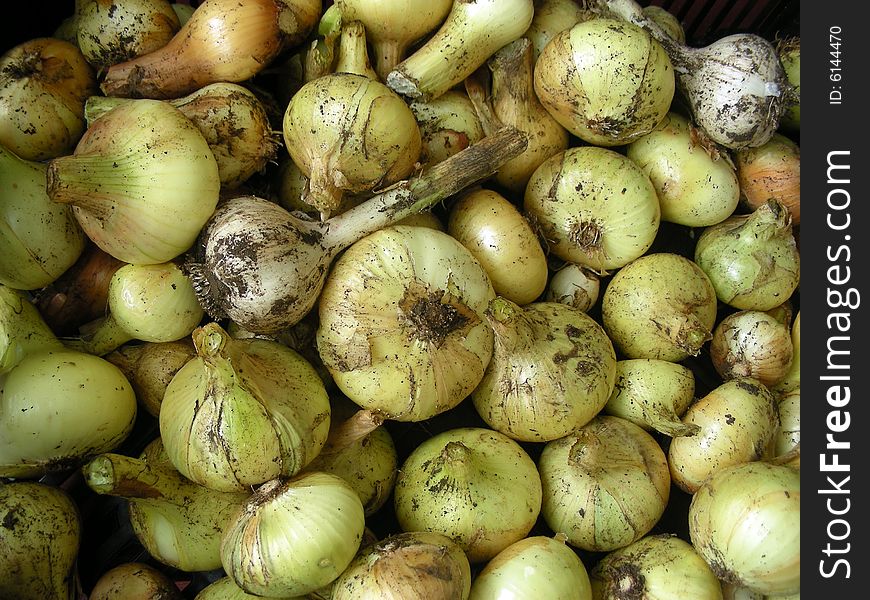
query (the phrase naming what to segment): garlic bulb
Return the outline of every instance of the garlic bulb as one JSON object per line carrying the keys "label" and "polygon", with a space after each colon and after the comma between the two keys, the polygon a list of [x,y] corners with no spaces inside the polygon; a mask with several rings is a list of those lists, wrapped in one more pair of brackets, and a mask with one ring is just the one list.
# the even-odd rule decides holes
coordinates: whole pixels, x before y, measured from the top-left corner
{"label": "garlic bulb", "polygon": [[736,378],[724,382],[688,408],[683,417],[684,423],[696,425],[700,428],[697,434],[673,438],[669,447],[668,456],[672,479],[684,492],[693,493],[711,476],[732,465],[764,459],[779,425],[779,417],[774,397],[759,381],[749,378]]}
{"label": "garlic bulb", "polygon": [[531,23],[522,36],[532,41],[533,62],[536,62],[547,43],[557,34],[580,22],[596,17],[595,12],[589,8],[582,6],[575,0],[534,0],[534,15]]}
{"label": "garlic bulb", "polygon": [[197,483],[219,491],[242,490],[280,476],[293,476],[314,459],[323,447],[327,438],[330,420],[329,400],[323,384],[315,369],[298,353],[279,343],[255,338],[234,340],[214,321],[193,331],[193,340],[198,355],[178,371],[167,387],[159,416],[160,434],[173,465],[186,477]]}
{"label": "garlic bulb", "polygon": [[331,600],[468,600],[471,584],[471,570],[469,561],[461,547],[448,537],[437,532],[421,531],[394,534],[362,549],[332,585]]}
{"label": "garlic bulb", "polygon": [[500,296],[489,303],[485,316],[494,333],[494,346],[492,358],[480,383],[470,395],[478,413],[490,427],[516,440],[528,442],[544,442],[563,437],[592,420],[604,407],[613,389],[616,375],[616,357],[612,344],[601,326],[582,311],[559,303],[537,302],[521,307]]}
{"label": "garlic bulb", "polygon": [[76,600],[78,596],[78,580],[76,562],[80,547],[82,528],[80,510],[70,495],[60,488],[38,482],[16,481],[0,484],[0,546],[3,550],[0,554],[0,598],[12,600]]}
{"label": "garlic bulb", "polygon": [[538,227],[541,235],[547,240],[550,252],[562,259],[601,272],[622,267],[647,252],[656,237],[660,223],[660,204],[654,188],[648,176],[631,160],[614,150],[595,146],[580,146],[571,148],[544,161],[532,174],[525,190],[523,207],[528,219]]}
{"label": "garlic bulb", "polygon": [[594,600],[624,598],[640,598],[652,600],[661,600],[681,598],[691,598],[697,600],[723,600],[722,591],[717,577],[705,561],[688,542],[673,535],[662,534],[647,536],[622,548],[612,551],[600,560],[590,574]]}
{"label": "garlic bulb", "polygon": [[724,380],[736,377],[753,377],[766,386],[771,387],[783,379],[788,372],[792,362],[793,350],[790,331],[787,327],[766,313],[759,311],[738,311],[723,318],[714,331],[710,346],[710,354],[714,368]]}
{"label": "garlic bulb", "polygon": [[121,4],[111,0],[78,0],[74,9],[77,20],[77,45],[89,63],[99,70],[160,49],[170,41],[180,28],[180,20],[168,0],[127,0]]}
{"label": "garlic bulb", "polygon": [[334,581],[349,566],[360,546],[365,525],[362,505],[356,493],[338,476],[313,471],[287,480],[277,479],[260,486],[235,515],[224,531],[221,543],[221,557],[224,570],[241,589],[258,596],[279,597],[297,596],[315,591]]}
{"label": "garlic bulb", "polygon": [[168,575],[148,564],[137,562],[125,562],[103,573],[92,588],[87,600],[182,600],[182,595],[175,583]]}
{"label": "garlic bulb", "polygon": [[800,256],[793,233],[789,210],[778,200],[769,200],[750,214],[733,216],[716,225],[706,228],[698,239],[695,247],[694,260],[709,278],[720,301],[739,310],[769,310],[785,302],[798,287],[800,280]]}
{"label": "garlic bulb", "polygon": [[52,38],[36,38],[24,42],[6,51],[0,58],[0,144],[24,160],[40,161],[64,155],[73,149],[85,130],[83,107],[86,99],[97,92],[96,74],[78,48],[72,43]]}
{"label": "garlic bulb", "polygon": [[495,295],[487,273],[471,252],[446,233],[423,227],[393,226],[367,236],[347,249],[336,262],[328,276],[320,297],[317,346],[325,365],[344,394],[361,407],[379,411],[387,418],[403,421],[421,421],[455,407],[479,384],[492,353],[492,334],[483,317],[487,304]]}
{"label": "garlic bulb", "polygon": [[458,90],[449,90],[437,98],[429,101],[413,100],[409,104],[420,129],[423,147],[421,157],[427,165],[432,165],[440,162],[482,139],[486,135],[474,106],[466,93]]}
{"label": "garlic bulb", "polygon": [[692,371],[681,364],[657,359],[629,359],[616,362],[616,379],[612,394],[603,409],[605,413],[626,419],[648,430],[653,429],[671,437],[683,435],[694,435],[700,428],[696,425],[682,423],[680,419],[694,399],[695,381]]}
{"label": "garlic bulb", "polygon": [[31,303],[23,292],[0,284],[0,376],[8,372],[28,355],[42,350],[61,349],[63,345],[43,319],[38,309]]}
{"label": "garlic bulb", "polygon": [[597,303],[600,292],[600,277],[589,269],[573,263],[565,263],[552,274],[546,289],[544,300],[551,302],[558,302],[572,306],[584,312],[588,311]]}
{"label": "garlic bulb", "polygon": [[321,0],[254,0],[228,5],[220,0],[205,0],[168,43],[151,52],[109,67],[100,87],[105,95],[162,99],[183,96],[209,84],[221,81],[238,83],[249,79],[261,71],[287,47],[301,42],[314,29],[322,9]]}
{"label": "garlic bulb", "polygon": [[293,96],[284,113],[283,130],[285,145],[292,158],[309,180],[308,191],[303,199],[317,208],[327,217],[339,206],[344,192],[360,192],[388,186],[409,175],[420,155],[422,144],[419,128],[409,107],[398,95],[381,83],[353,73],[333,73],[308,82]]}
{"label": "garlic bulb", "polygon": [[74,154],[53,159],[48,164],[46,191],[53,201],[72,205],[76,217],[88,237],[107,253],[124,262],[139,264],[165,263],[188,250],[217,204],[220,183],[217,163],[206,141],[194,124],[177,109],[162,101],[142,100],[116,107],[91,124],[77,145]]}
{"label": "garlic bulb", "polygon": [[471,563],[484,563],[515,542],[527,536],[538,518],[542,497],[540,477],[533,461],[519,444],[501,433],[484,428],[462,427],[445,431],[424,441],[414,449],[401,466],[394,491],[394,510],[400,526],[405,532],[432,531],[446,535],[462,547]]}
{"label": "garlic bulb", "polygon": [[128,381],[117,367],[94,355],[67,349],[44,349],[26,355],[0,382],[0,477],[34,477],[55,471],[63,471],[75,467],[91,456],[114,449],[125,440],[133,428],[137,411],[136,398]]}
{"label": "garlic bulb", "polygon": [[221,536],[230,519],[250,496],[250,491],[219,492],[196,484],[181,475],[170,462],[162,441],[159,437],[147,445],[138,458],[111,453],[100,454],[81,467],[86,485],[97,494],[127,498],[131,526],[136,537],[151,556],[162,563],[184,571],[202,571],[213,570],[221,566],[220,553]]}
{"label": "garlic bulb", "polygon": [[609,551],[626,546],[647,534],[661,517],[668,502],[671,483],[665,454],[652,436],[637,425],[618,417],[601,415],[569,435],[546,443],[538,462],[543,492],[542,516],[551,530],[565,533],[568,543],[583,550],[598,552]]}
{"label": "garlic bulb", "polygon": [[47,167],[43,163],[21,159],[0,144],[0,283],[21,290],[33,290],[45,287],[56,280],[75,263],[84,251],[86,238],[70,207],[52,202],[46,194],[45,187]]}
{"label": "garlic bulb", "polygon": [[602,301],[602,324],[615,345],[626,358],[640,358],[657,359],[679,362],[690,356],[698,356],[703,345],[711,338],[717,315],[717,300],[714,288],[704,271],[692,261],[678,254],[661,252],[642,256],[621,269],[608,283]]}
{"label": "garlic bulb", "polygon": [[751,210],[755,210],[772,198],[783,204],[789,211],[793,226],[800,225],[800,147],[793,141],[780,133],[774,133],[766,143],[754,148],[743,148],[734,152],[736,171],[740,187],[741,197],[745,205]]}
{"label": "garlic bulb", "polygon": [[626,149],[626,155],[639,166],[650,178],[657,192],[661,207],[661,220],[691,227],[703,227],[716,224],[728,218],[738,206],[741,189],[735,169],[727,156],[705,145],[687,119],[678,113],[669,112],[654,130],[632,142]]}
{"label": "garlic bulb", "polygon": [[675,83],[674,70],[664,48],[643,29],[633,24],[601,16],[580,22],[556,35],[543,49],[535,64],[534,89],[546,110],[567,130],[586,142],[598,146],[616,146],[626,144],[651,131],[666,115],[674,98]]}
{"label": "garlic bulb", "polygon": [[521,305],[535,301],[545,289],[548,272],[546,257],[535,232],[516,206],[496,191],[484,189],[476,189],[461,195],[450,209],[447,226],[447,232],[469,250],[485,269],[491,281],[495,293]]}

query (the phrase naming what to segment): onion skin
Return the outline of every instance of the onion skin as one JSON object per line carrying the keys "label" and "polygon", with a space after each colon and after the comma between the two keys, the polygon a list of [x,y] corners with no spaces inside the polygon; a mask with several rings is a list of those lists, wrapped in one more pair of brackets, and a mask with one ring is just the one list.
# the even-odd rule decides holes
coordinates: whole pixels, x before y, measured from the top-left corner
{"label": "onion skin", "polygon": [[692,544],[722,581],[743,586],[754,592],[769,595],[784,595],[798,592],[800,587],[800,471],[784,466],[776,466],[761,462],[751,462],[727,468],[712,477],[694,494],[689,509],[689,532]]}
{"label": "onion skin", "polygon": [[414,114],[421,132],[423,146],[421,157],[427,165],[436,164],[483,138],[485,134],[474,106],[467,94],[457,90],[449,90],[437,98],[428,102],[413,100],[409,105]]}
{"label": "onion skin", "polygon": [[793,37],[780,41],[776,47],[777,52],[784,69],[788,82],[793,86],[791,99],[781,119],[781,127],[787,131],[799,132],[800,128],[800,37]]}
{"label": "onion skin", "polygon": [[770,388],[775,393],[783,395],[800,389],[800,364],[801,326],[800,311],[797,312],[791,327],[791,338],[793,350],[793,356],[790,368],[785,377],[779,382]]}
{"label": "onion skin", "polygon": [[574,0],[534,0],[534,15],[531,23],[523,36],[531,41],[533,52],[533,62],[536,62],[543,49],[554,36],[578,23],[596,17],[595,13],[590,9],[582,7]]}
{"label": "onion skin", "polygon": [[28,355],[44,350],[63,349],[63,345],[42,317],[40,312],[29,300],[28,296],[22,291],[0,284],[0,382],[3,375],[12,369]]}
{"label": "onion skin", "polygon": [[735,151],[734,155],[742,202],[751,210],[756,210],[770,199],[775,199],[783,204],[789,211],[793,226],[800,225],[800,148],[795,142],[781,134],[775,133],[767,143],[755,148],[746,148]]}
{"label": "onion skin", "polygon": [[738,311],[723,318],[714,331],[710,346],[710,354],[714,368],[724,380],[739,377],[753,377],[769,388],[785,378],[790,368],[793,357],[793,350],[790,332],[787,327],[766,313],[758,311]]}
{"label": "onion skin", "polygon": [[595,273],[584,267],[573,263],[566,263],[555,271],[550,278],[544,298],[545,301],[558,302],[572,306],[584,312],[588,312],[598,301],[600,293],[600,278]]}
{"label": "onion skin", "polygon": [[169,576],[157,569],[145,563],[128,562],[117,566],[102,574],[93,587],[87,600],[182,600],[182,596],[178,588]]}

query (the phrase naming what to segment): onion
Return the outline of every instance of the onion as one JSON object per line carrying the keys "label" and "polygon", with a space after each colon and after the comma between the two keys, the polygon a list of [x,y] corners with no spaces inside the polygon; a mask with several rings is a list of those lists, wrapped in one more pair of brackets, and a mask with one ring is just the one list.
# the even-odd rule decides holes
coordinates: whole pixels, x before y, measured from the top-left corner
{"label": "onion", "polygon": [[136,562],[127,562],[116,566],[102,574],[91,590],[88,600],[182,600],[182,595],[173,580],[166,574],[148,564]]}
{"label": "onion", "polygon": [[29,300],[24,292],[0,284],[0,385],[3,380],[2,376],[23,360],[26,356],[43,350],[62,349],[63,345],[43,319],[39,311]]}
{"label": "onion", "polygon": [[616,372],[616,356],[612,345],[602,327],[582,311],[562,304],[541,302],[521,307],[504,298],[497,298],[490,302],[485,315],[494,333],[493,355],[482,380],[470,395],[477,412],[490,427],[516,440],[530,442],[548,441],[563,437],[592,420],[604,407],[613,389]]}
{"label": "onion", "polygon": [[725,380],[737,377],[753,377],[769,388],[785,378],[791,365],[793,353],[790,331],[787,327],[766,313],[758,311],[738,311],[723,318],[714,331],[710,346],[710,354],[713,365],[719,375]]}
{"label": "onion", "polygon": [[633,0],[603,0],[604,6],[624,20],[647,29],[665,49],[672,62],[680,92],[687,101],[695,123],[715,142],[731,149],[763,145],[777,129],[785,106],[789,85],[774,46],[758,34],[740,33],[726,36],[703,48],[691,48],[681,45],[654,21],[643,14],[640,6]]}
{"label": "onion", "polygon": [[612,393],[603,409],[605,413],[626,419],[640,426],[646,430],[655,430],[671,437],[696,434],[700,428],[696,425],[681,423],[680,418],[694,399],[695,381],[692,371],[683,365],[658,359],[630,359],[618,361],[616,365],[616,378]]}
{"label": "onion", "polygon": [[756,148],[744,148],[734,152],[736,166],[742,201],[751,210],[755,210],[772,198],[784,205],[789,211],[793,225],[797,226],[800,222],[800,148],[795,142],[781,134],[775,132],[768,142]]}
{"label": "onion", "polygon": [[565,261],[576,263],[599,272],[621,267],[644,254],[652,245],[660,225],[660,206],[655,190],[649,178],[635,163],[613,150],[592,146],[582,146],[571,148],[544,161],[533,173],[525,190],[524,209],[529,220],[536,226],[549,245],[549,251]]}
{"label": "onion", "polygon": [[697,356],[705,342],[710,339],[717,314],[717,301],[715,291],[709,279],[697,264],[681,255],[670,253],[652,253],[639,258],[617,272],[607,286],[602,301],[602,324],[616,347],[628,358],[648,358],[678,362],[690,356]]}
{"label": "onion", "polygon": [[706,228],[697,241],[694,254],[695,262],[708,276],[720,301],[740,310],[769,310],[789,299],[798,286],[800,279],[800,256],[793,233],[790,214],[787,208],[777,200],[769,200],[750,214],[733,216],[716,225]]}
{"label": "onion", "polygon": [[244,591],[258,596],[285,597],[310,593],[332,582],[348,567],[360,547],[365,523],[362,505],[356,493],[338,476],[313,471],[287,480],[274,480],[260,486],[224,530],[221,545],[221,558],[225,572]]}
{"label": "onion", "polygon": [[679,19],[673,14],[661,6],[655,5],[647,5],[642,8],[642,13],[649,19],[655,22],[672,38],[680,44],[684,44],[686,40],[685,36],[685,32]]}
{"label": "onion", "polygon": [[525,218],[515,206],[498,192],[484,189],[476,189],[462,195],[451,207],[447,225],[447,233],[463,244],[482,265],[490,279],[495,293],[521,305],[533,302],[543,293],[547,281],[548,269],[545,255],[537,236]]}
{"label": "onion", "polygon": [[457,90],[449,90],[437,98],[426,102],[415,100],[409,104],[420,129],[423,147],[421,156],[427,165],[432,165],[440,162],[482,139],[485,135],[474,105],[465,92]]}
{"label": "onion", "polygon": [[77,505],[69,494],[57,487],[37,482],[19,481],[0,484],[0,547],[4,549],[0,556],[0,598],[20,600],[74,600],[78,599],[79,580],[76,567],[82,532],[82,519]]}
{"label": "onion", "polygon": [[800,390],[799,388],[782,396],[777,403],[780,420],[780,425],[776,433],[774,441],[774,457],[785,457],[799,447],[800,441]]}
{"label": "onion", "polygon": [[400,526],[404,531],[433,531],[448,536],[461,546],[472,563],[488,561],[510,545],[528,535],[539,515],[542,497],[540,477],[533,461],[519,444],[501,433],[478,427],[463,427],[445,431],[424,441],[414,449],[401,466],[394,491],[394,510]]}
{"label": "onion", "polygon": [[332,4],[323,14],[318,25],[316,39],[312,40],[309,47],[299,53],[302,71],[302,83],[308,82],[331,73],[335,72],[336,52],[342,27],[342,16],[338,6]]}
{"label": "onion", "polygon": [[366,43],[366,32],[364,24],[360,21],[350,21],[342,24],[336,61],[335,72],[343,72],[359,74],[378,81],[379,77],[372,67],[369,58]]}
{"label": "onion", "polygon": [[655,439],[640,427],[624,419],[603,414],[567,436],[547,443],[544,447],[538,463],[543,491],[542,516],[551,530],[565,533],[569,544],[587,551],[603,552],[626,546],[647,534],[662,516],[669,499],[670,487],[667,459]]}
{"label": "onion", "polygon": [[795,36],[780,40],[776,46],[777,53],[785,71],[786,78],[793,88],[790,100],[781,119],[781,127],[789,131],[799,131],[800,127],[800,38]]}
{"label": "onion", "polygon": [[395,226],[372,233],[348,248],[332,268],[320,296],[317,347],[325,365],[344,394],[363,408],[380,411],[388,418],[403,421],[422,421],[454,407],[478,385],[492,354],[492,334],[483,317],[487,304],[495,295],[485,270],[469,251],[446,233],[423,227]]}
{"label": "onion", "polygon": [[693,493],[711,476],[729,466],[765,458],[769,447],[779,426],[779,417],[774,397],[759,381],[749,378],[735,378],[722,383],[690,407],[683,416],[683,422],[700,428],[699,432],[693,435],[673,438],[667,453],[673,482],[686,492]]}
{"label": "onion", "polygon": [[624,145],[651,131],[667,113],[673,99],[675,86],[674,70],[664,48],[643,29],[633,24],[603,17],[597,17],[577,24],[559,33],[544,47],[535,65],[534,88],[542,104],[563,127],[587,143],[599,146],[613,146]]}
{"label": "onion", "polygon": [[394,534],[361,550],[354,560],[333,584],[330,600],[468,600],[471,584],[471,570],[469,561],[461,547],[449,538],[439,533],[431,532],[409,532]]}
{"label": "onion", "polygon": [[694,494],[689,510],[689,533],[693,545],[722,581],[747,587],[752,591],[764,594],[790,594],[800,590],[800,474],[796,469],[759,462],[753,462],[730,467],[716,474]]}
{"label": "onion", "polygon": [[52,38],[36,38],[24,42],[4,52],[0,58],[0,144],[24,160],[40,161],[64,155],[73,149],[85,130],[83,107],[86,99],[97,92],[96,74],[77,47],[72,43]]}
{"label": "onion", "polygon": [[555,271],[550,278],[544,298],[545,301],[558,302],[572,306],[584,312],[588,311],[597,303],[600,292],[600,277],[590,270],[577,264],[566,263]]}
{"label": "onion", "polygon": [[793,356],[790,367],[785,377],[770,388],[774,392],[783,395],[796,390],[800,389],[800,312],[799,310],[792,324],[791,329],[791,339],[793,350]]}
{"label": "onion", "polygon": [[632,142],[627,149],[626,155],[633,161],[649,176],[657,192],[661,207],[661,220],[692,227],[701,227],[716,224],[728,218],[738,206],[741,188],[734,168],[727,156],[705,146],[686,118],[671,111],[654,130]]}
{"label": "onion", "polygon": [[691,598],[697,600],[723,600],[719,580],[704,560],[689,543],[673,535],[661,534],[647,536],[629,545],[608,554],[599,561],[591,573],[592,597],[596,600],[637,598],[647,600],[667,600],[679,598]]}
{"label": "onion", "polygon": [[564,30],[568,29],[577,23],[597,17],[592,9],[580,5],[576,0],[534,0],[534,14],[531,24],[522,36],[532,41],[533,63],[536,62],[546,44],[557,34]]}

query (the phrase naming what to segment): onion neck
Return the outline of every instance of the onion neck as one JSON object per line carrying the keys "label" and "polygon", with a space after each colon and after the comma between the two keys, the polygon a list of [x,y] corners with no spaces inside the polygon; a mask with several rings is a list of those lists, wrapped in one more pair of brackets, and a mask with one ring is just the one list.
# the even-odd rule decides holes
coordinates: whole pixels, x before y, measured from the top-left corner
{"label": "onion neck", "polygon": [[693,356],[698,356],[704,343],[712,339],[712,333],[706,325],[691,311],[691,307],[683,305],[678,305],[667,311],[663,311],[657,316],[653,317],[653,321],[661,333],[676,347],[687,354]]}
{"label": "onion neck", "polygon": [[391,40],[379,40],[373,41],[372,46],[375,66],[374,70],[381,81],[385,81],[389,73],[393,71],[403,58],[407,47],[406,43],[402,41],[389,39]]}
{"label": "onion neck", "polygon": [[518,349],[529,346],[534,338],[534,333],[531,325],[525,317],[523,308],[508,299],[498,296],[491,301],[483,314],[493,331],[495,344],[506,354],[512,354]]}
{"label": "onion neck", "polygon": [[48,164],[46,176],[46,193],[52,201],[64,204],[70,204],[86,211],[101,221],[108,220],[113,212],[114,199],[125,193],[126,188],[125,179],[119,172],[117,161],[113,158],[100,155],[69,155],[52,159]]}
{"label": "onion neck", "polygon": [[320,454],[325,456],[339,453],[359,443],[384,423],[384,417],[379,412],[363,409],[356,412],[349,418],[332,428],[325,445]]}
{"label": "onion neck", "polygon": [[197,354],[202,358],[208,360],[214,360],[220,358],[224,359],[228,357],[230,344],[234,341],[230,335],[216,322],[212,321],[203,326],[196,329],[192,332],[192,339]]}
{"label": "onion neck", "polygon": [[97,456],[82,467],[82,472],[88,486],[98,494],[115,496],[130,499],[138,499],[159,500],[178,503],[182,501],[180,490],[183,483],[180,477],[172,477],[170,473],[158,472],[150,467],[144,460],[113,453],[108,453]]}
{"label": "onion neck", "polygon": [[789,210],[779,201],[770,199],[749,215],[740,227],[739,237],[744,243],[755,244],[761,241],[767,241],[785,235],[791,235],[792,228]]}
{"label": "onion neck", "polygon": [[81,338],[65,340],[64,343],[67,347],[98,356],[102,356],[111,352],[136,337],[126,330],[114,319],[111,314],[86,324],[80,328]]}
{"label": "onion neck", "polygon": [[336,68],[336,72],[347,72],[362,75],[376,81],[380,80],[376,72],[372,68],[367,51],[365,27],[360,21],[353,21],[344,25],[341,32]]}
{"label": "onion neck", "polygon": [[487,63],[492,74],[492,102],[496,106],[502,101],[524,108],[523,112],[529,113],[533,112],[530,105],[536,98],[533,85],[533,59],[531,42],[526,38],[520,38],[498,51]]}

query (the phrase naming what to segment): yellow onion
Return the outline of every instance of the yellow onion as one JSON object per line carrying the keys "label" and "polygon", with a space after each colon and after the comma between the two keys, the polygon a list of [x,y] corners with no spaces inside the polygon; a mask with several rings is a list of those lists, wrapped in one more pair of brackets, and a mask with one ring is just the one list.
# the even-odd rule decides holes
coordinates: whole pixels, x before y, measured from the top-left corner
{"label": "yellow onion", "polygon": [[127,0],[120,4],[113,0],[78,0],[75,7],[77,45],[89,63],[99,70],[160,49],[170,41],[180,28],[180,20],[168,0]]}
{"label": "yellow onion", "polygon": [[86,99],[97,92],[96,74],[77,47],[69,42],[52,38],[36,38],[18,44],[0,56],[0,144],[25,160],[39,161],[64,155],[73,149],[85,130],[83,107]]}
{"label": "yellow onion", "polygon": [[774,397],[759,381],[749,378],[735,378],[722,383],[689,407],[683,417],[683,422],[700,428],[697,434],[673,438],[669,447],[668,456],[672,479],[684,492],[693,493],[711,476],[727,467],[744,462],[756,461],[765,458],[769,447],[779,426],[779,417]]}
{"label": "yellow onion", "polygon": [[499,432],[477,427],[461,427],[445,431],[424,441],[414,449],[401,466],[394,491],[394,510],[400,526],[405,532],[432,531],[446,535],[460,545],[473,564],[488,561],[511,544],[527,536],[538,518],[542,501],[541,480],[534,462],[518,443]]}
{"label": "yellow onion", "polygon": [[458,90],[449,90],[437,98],[429,101],[415,100],[409,104],[420,129],[423,147],[422,155],[427,165],[437,164],[483,138],[485,134],[474,106],[466,93]]}
{"label": "yellow onion", "polygon": [[43,319],[39,311],[23,292],[0,284],[0,376],[8,372],[28,355],[42,350],[61,349],[63,345]]}
{"label": "yellow onion", "polygon": [[791,326],[791,340],[793,351],[790,367],[784,378],[777,383],[771,386],[771,391],[778,394],[785,394],[800,389],[800,346],[801,342],[800,325],[801,321],[800,316],[800,311],[798,311]]}
{"label": "yellow onion", "polygon": [[193,341],[198,355],[176,373],[167,387],[160,410],[159,421],[161,435],[172,464],[186,477],[197,483],[221,491],[242,490],[281,476],[292,476],[311,462],[324,446],[330,423],[330,405],[324,386],[315,369],[300,354],[277,342],[260,339],[233,339],[215,321],[193,330]]}
{"label": "yellow onion", "polygon": [[483,266],[491,281],[495,293],[523,306],[534,301],[543,293],[547,282],[548,269],[545,255],[536,234],[526,219],[514,205],[498,192],[485,189],[475,189],[460,196],[452,206],[448,215],[447,233],[464,245]]}
{"label": "yellow onion", "polygon": [[309,179],[307,193],[303,199],[317,208],[326,216],[332,214],[339,205],[344,192],[360,192],[389,186],[409,175],[417,162],[422,148],[420,132],[412,111],[398,95],[381,83],[353,73],[333,73],[308,82],[293,96],[284,113],[283,130],[285,145],[292,159]]}
{"label": "yellow onion", "polygon": [[600,277],[588,268],[572,263],[566,263],[554,271],[549,280],[544,298],[545,301],[558,302],[572,306],[587,313],[597,303],[600,292]]}
{"label": "yellow onion", "polygon": [[770,595],[796,593],[800,588],[800,472],[789,467],[773,465],[761,462],[751,462],[727,468],[714,475],[694,494],[689,510],[689,532],[692,544],[722,581],[743,586],[754,592]]}
{"label": "yellow onion", "polygon": [[469,561],[461,547],[448,537],[436,532],[421,531],[394,534],[362,549],[350,564],[332,585],[331,600],[468,600],[471,584],[471,570]]}
{"label": "yellow onion", "polygon": [[548,442],[544,447],[538,463],[543,491],[542,516],[551,530],[565,533],[569,544],[587,551],[604,552],[623,547],[645,536],[661,517],[668,502],[671,483],[666,456],[654,438],[639,426],[619,417],[600,415],[583,427],[562,438]]}
{"label": "yellow onion", "polygon": [[655,129],[630,143],[625,154],[639,166],[650,178],[657,192],[661,207],[661,220],[692,227],[703,227],[718,223],[729,217],[738,206],[741,189],[735,169],[727,156],[705,144],[686,118],[676,112],[669,112]]}
{"label": "yellow onion", "polygon": [[695,262],[708,276],[720,301],[740,310],[769,310],[789,299],[800,283],[800,256],[793,233],[790,212],[779,200],[771,199],[750,214],[733,216],[718,224],[706,228],[698,239],[694,254]]}
{"label": "yellow onion", "polygon": [[313,29],[322,10],[321,0],[253,0],[229,4],[220,0],[207,0],[198,6],[191,17],[167,43],[156,50],[109,67],[100,87],[105,95],[162,99],[182,96],[211,83],[222,81],[238,83],[249,79],[261,71],[286,47],[300,43]]}
{"label": "yellow onion", "polygon": [[[194,600],[256,600],[262,598],[262,596],[247,593],[242,589],[228,576],[224,576],[204,588],[195,596]],[[301,596],[286,597],[275,599],[278,600],[323,600],[324,597],[315,592]]]}
{"label": "yellow onion", "polygon": [[800,428],[800,390],[799,388],[782,396],[777,402],[780,423],[774,439],[774,457],[782,457],[799,447],[801,435]]}
{"label": "yellow onion", "polygon": [[678,598],[690,598],[694,600],[723,600],[722,591],[717,577],[704,560],[689,543],[673,535],[662,534],[647,536],[625,547],[615,550],[602,558],[591,572],[592,597],[596,600],[617,600],[633,598],[648,600],[674,600]]}
{"label": "yellow onion", "polygon": [[534,0],[534,15],[531,23],[522,36],[531,41],[533,50],[533,61],[536,62],[546,44],[557,34],[571,27],[577,23],[597,17],[595,12],[589,8],[580,4],[575,0]]}
{"label": "yellow onion", "polygon": [[525,191],[523,207],[527,216],[547,241],[550,251],[563,260],[582,265],[599,272],[622,267],[645,253],[652,245],[660,225],[660,206],[656,192],[648,176],[632,161],[614,150],[593,146],[581,146],[571,148],[544,161],[532,174]]}
{"label": "yellow onion", "polygon": [[737,377],[753,377],[769,388],[783,379],[790,369],[793,356],[793,348],[789,329],[773,317],[764,312],[751,310],[732,313],[723,318],[714,330],[709,350],[713,365],[717,372],[725,380]]}
{"label": "yellow onion", "polygon": [[734,152],[734,157],[742,201],[751,210],[755,210],[771,199],[776,199],[788,209],[793,226],[800,225],[800,148],[793,140],[779,133],[774,133],[770,140],[758,147],[740,149]]}
{"label": "yellow onion", "polygon": [[134,425],[137,409],[136,398],[128,381],[119,369],[104,359],[87,353],[66,349],[44,349],[25,356],[0,382],[0,477],[33,477],[78,466],[81,462],[94,455],[114,449],[128,436]]}
{"label": "yellow onion", "polygon": [[470,600],[489,600],[493,598],[557,598],[565,600],[593,600],[589,577],[582,561],[572,549],[566,545],[564,533],[553,537],[535,536],[522,539],[510,545],[493,558],[476,577],[472,586]]}
{"label": "yellow onion", "polygon": [[0,283],[21,290],[33,290],[44,287],[55,281],[78,260],[85,248],[86,238],[70,207],[51,202],[45,191],[47,167],[42,163],[22,159],[0,144]]}
{"label": "yellow onion", "polygon": [[489,303],[485,316],[494,333],[494,346],[492,358],[480,383],[470,395],[478,413],[490,427],[516,440],[528,442],[548,441],[563,437],[592,420],[604,407],[613,389],[616,375],[616,357],[612,344],[601,326],[581,310],[559,303],[537,302],[521,307],[504,298],[498,297]]}
{"label": "yellow onion", "polygon": [[379,77],[372,67],[369,58],[366,42],[366,32],[364,24],[360,21],[349,21],[342,24],[338,50],[336,58],[335,72],[343,72],[359,74],[377,81]]}
{"label": "yellow onion", "polygon": [[185,571],[206,571],[221,567],[220,544],[222,532],[234,514],[250,496],[250,491],[220,492],[195,484],[180,474],[171,463],[159,436],[149,443],[138,458],[112,453],[101,453],[82,466],[81,472],[88,487],[95,493],[123,498],[127,500],[130,523],[136,537],[149,554],[161,563]]}
{"label": "yellow onion", "polygon": [[603,409],[605,413],[626,419],[649,431],[653,429],[668,436],[694,435],[700,428],[696,425],[683,423],[680,419],[694,399],[695,381],[692,371],[681,364],[657,359],[629,359],[616,362],[616,378],[612,393]]}
{"label": "yellow onion", "polygon": [[82,533],[82,521],[79,509],[71,496],[61,488],[37,482],[15,481],[0,484],[0,549],[0,598],[12,600],[77,600],[79,585],[76,564]]}
{"label": "yellow onion", "polygon": [[335,475],[311,471],[286,480],[276,479],[261,485],[235,515],[224,531],[220,550],[223,567],[228,576],[242,589],[255,595],[280,598],[310,593],[334,581],[349,565],[359,549],[365,527],[363,508],[358,496],[343,479]]}
{"label": "yellow onion", "polygon": [[455,407],[479,384],[492,353],[492,333],[483,316],[488,303],[495,295],[485,270],[468,250],[448,234],[425,227],[392,226],[370,234],[347,249],[333,265],[320,296],[317,346],[325,365],[344,394],[361,407],[379,411],[387,418],[403,421],[421,421]]}
{"label": "yellow onion", "polygon": [[154,264],[168,261],[188,250],[217,204],[220,183],[217,163],[206,141],[194,124],[177,109],[163,101],[144,100],[116,107],[91,124],[77,145],[74,154],[52,159],[48,164],[47,193],[53,201],[72,205],[76,217],[88,237],[104,251],[123,262],[141,264]]}
{"label": "yellow onion", "polygon": [[666,52],[659,43],[639,26],[602,16],[581,22],[559,33],[544,47],[535,65],[534,88],[542,104],[564,128],[586,142],[599,146],[616,146],[626,144],[651,131],[667,114],[674,96],[675,84],[674,70]]}
{"label": "yellow onion", "polygon": [[148,564],[137,562],[126,562],[112,568],[101,575],[92,588],[87,600],[182,600],[182,595],[175,583],[168,575]]}
{"label": "yellow onion", "polygon": [[705,342],[710,339],[717,315],[717,300],[714,288],[704,271],[692,261],[678,254],[662,252],[644,255],[619,270],[607,285],[602,301],[602,324],[615,345],[626,358],[647,358],[679,362],[690,356],[697,356]]}

